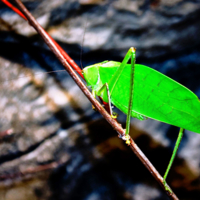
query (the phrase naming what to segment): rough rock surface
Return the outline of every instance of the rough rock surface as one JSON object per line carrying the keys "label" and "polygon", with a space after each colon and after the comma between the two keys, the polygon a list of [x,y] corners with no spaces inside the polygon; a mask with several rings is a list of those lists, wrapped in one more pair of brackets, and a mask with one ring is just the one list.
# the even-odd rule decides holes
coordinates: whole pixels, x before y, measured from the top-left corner
{"label": "rough rock surface", "polygon": [[[62,66],[41,39],[29,25],[4,5],[0,2],[0,146],[0,200],[47,199],[81,199],[93,200],[100,199],[140,199],[144,200],[157,199],[168,199],[149,173],[135,157],[101,116],[93,111],[89,102],[67,74],[63,72],[37,75],[37,73],[58,70],[62,70]],[[199,58],[200,52],[200,5],[198,1],[184,0],[173,0],[169,1],[159,0],[121,0],[117,1],[93,0],[27,0],[23,2],[40,23],[79,65],[81,48],[83,49],[82,64],[86,66],[104,60],[112,60],[121,61],[129,48],[133,46],[137,48],[137,63],[145,64],[171,77],[191,89],[200,97],[200,62]],[[186,131],[177,157],[167,181],[181,200],[199,199],[200,192],[200,135],[192,132]],[[152,120],[143,121],[133,120],[131,130],[132,137],[162,175],[168,163],[178,132],[177,128]],[[119,121],[125,123],[125,115],[116,110],[120,114]],[[10,135],[4,136],[10,131]]]}

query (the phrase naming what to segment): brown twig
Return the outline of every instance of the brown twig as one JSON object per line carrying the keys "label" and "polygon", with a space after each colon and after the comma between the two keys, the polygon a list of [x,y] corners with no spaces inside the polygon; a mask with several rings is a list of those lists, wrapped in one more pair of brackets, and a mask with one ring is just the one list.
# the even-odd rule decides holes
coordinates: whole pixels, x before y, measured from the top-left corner
{"label": "brown twig", "polygon": [[[111,117],[105,110],[101,105],[93,96],[78,76],[72,69],[70,65],[66,60],[55,43],[53,43],[49,36],[46,32],[38,23],[30,13],[21,2],[20,0],[15,0],[15,1],[24,15],[25,15],[28,20],[30,25],[34,27],[38,33],[42,36],[46,43],[52,51],[60,61],[73,79],[75,81],[82,91],[90,101],[101,114],[110,124],[122,137],[124,134],[124,130],[119,123],[118,123],[113,119]],[[178,200],[178,199],[169,186],[167,186],[171,191],[170,193],[165,187],[163,183],[163,179],[162,177],[150,162],[148,159],[142,152],[132,139],[131,138],[131,142],[130,146],[133,151],[136,155],[146,167],[166,192],[169,197],[174,200]]]}

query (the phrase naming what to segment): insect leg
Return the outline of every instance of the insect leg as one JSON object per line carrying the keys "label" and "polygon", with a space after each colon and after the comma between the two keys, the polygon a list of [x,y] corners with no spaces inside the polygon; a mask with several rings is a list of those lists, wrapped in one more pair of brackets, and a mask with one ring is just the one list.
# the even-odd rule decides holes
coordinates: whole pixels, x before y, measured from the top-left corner
{"label": "insect leg", "polygon": [[107,99],[108,99],[109,111],[112,118],[116,118],[116,114],[113,114],[111,103],[110,95],[109,88],[108,84],[106,83],[99,89],[98,93],[100,93],[104,91],[104,89],[106,89]]}
{"label": "insect leg", "polygon": [[126,127],[125,135],[121,138],[126,141],[126,144],[130,145],[130,138],[129,134],[130,126],[130,121],[132,108],[133,98],[133,92],[134,78],[135,60],[135,53],[136,49],[132,47],[131,47],[124,58],[120,66],[113,76],[109,82],[110,89],[110,93],[112,96],[112,93],[116,84],[120,77],[129,60],[131,59],[131,67],[130,82],[130,86],[129,101],[127,114]]}
{"label": "insect leg", "polygon": [[125,135],[127,136],[129,135],[130,125],[131,114],[133,101],[133,92],[134,86],[133,88],[134,84],[134,77],[135,61],[135,50],[137,50],[133,48],[132,50],[131,57],[131,67],[130,82],[130,88],[129,101],[128,110],[126,124],[126,130]]}
{"label": "insect leg", "polygon": [[174,148],[171,158],[166,171],[163,178],[165,180],[163,181],[165,185],[166,182],[166,179],[168,174],[173,162],[178,149],[182,138],[183,136],[184,129],[182,128],[180,128],[179,134]]}
{"label": "insect leg", "polygon": [[131,72],[130,77],[131,75],[130,84],[130,93],[128,98],[129,98],[128,108],[127,115],[126,130],[124,136],[121,138],[126,141],[127,144],[130,144],[130,138],[129,134],[130,124],[130,120],[132,108],[133,96],[133,87],[134,77],[135,59],[135,53],[136,49],[132,47],[128,50],[128,51],[122,62],[120,66],[116,71],[112,77],[109,81],[108,83],[110,92],[110,96],[112,96],[112,92],[113,92],[116,85],[121,76],[124,69],[127,65],[128,62],[131,58]]}
{"label": "insect leg", "polygon": [[[95,90],[92,90],[92,94],[95,99],[96,99],[96,97]],[[96,109],[92,103],[92,109],[96,111]]]}

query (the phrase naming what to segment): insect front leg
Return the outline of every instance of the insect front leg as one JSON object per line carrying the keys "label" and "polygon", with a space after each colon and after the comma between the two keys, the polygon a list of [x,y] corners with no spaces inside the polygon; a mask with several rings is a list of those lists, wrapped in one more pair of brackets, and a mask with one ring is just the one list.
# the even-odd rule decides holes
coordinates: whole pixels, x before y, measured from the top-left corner
{"label": "insect front leg", "polygon": [[[92,94],[95,99],[96,99],[96,97],[95,90],[92,90]],[[92,103],[92,109],[96,111],[96,109],[94,105]]]}
{"label": "insect front leg", "polygon": [[116,113],[112,111],[111,100],[110,96],[109,87],[107,83],[106,83],[99,89],[98,94],[100,94],[104,92],[105,92],[105,88],[106,89],[106,93],[105,93],[107,97],[108,101],[109,111],[109,113],[113,119],[116,119],[117,118],[117,114]]}

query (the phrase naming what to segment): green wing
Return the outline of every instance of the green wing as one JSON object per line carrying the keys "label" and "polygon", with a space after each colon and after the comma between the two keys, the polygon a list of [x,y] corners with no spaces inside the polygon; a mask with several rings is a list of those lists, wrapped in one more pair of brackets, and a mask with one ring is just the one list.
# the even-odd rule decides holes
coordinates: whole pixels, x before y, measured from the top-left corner
{"label": "green wing", "polygon": [[[200,133],[200,103],[198,98],[195,94],[185,87],[177,82],[157,71],[144,65],[136,64],[135,63],[134,85],[132,113],[132,117],[143,115],[150,118],[173,125],[198,133]],[[107,82],[110,88],[112,88],[111,98],[111,102],[124,113],[127,114],[128,109],[130,86],[130,67],[129,63],[120,74],[117,81],[113,81],[116,75],[115,73],[119,67],[121,63],[112,61],[108,61],[110,62],[105,62],[96,64],[83,69],[85,79],[87,82],[97,94],[101,96],[105,102],[108,102],[106,91],[102,93],[98,93],[99,88],[105,83]]]}
{"label": "green wing", "polygon": [[[195,94],[185,87],[177,82],[157,71],[153,69],[143,65],[136,64],[135,67],[134,84],[133,103],[132,110],[137,113],[153,119],[157,120],[173,125],[195,132],[200,133],[200,103],[198,98]],[[130,65],[127,65],[123,71],[114,88],[111,97],[111,102],[122,111],[127,114],[128,106],[129,96],[130,69]]]}

